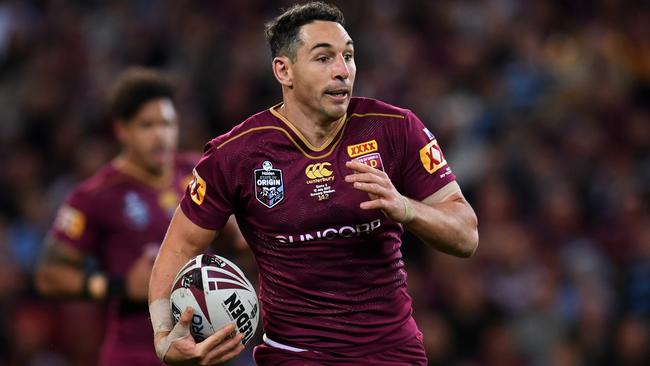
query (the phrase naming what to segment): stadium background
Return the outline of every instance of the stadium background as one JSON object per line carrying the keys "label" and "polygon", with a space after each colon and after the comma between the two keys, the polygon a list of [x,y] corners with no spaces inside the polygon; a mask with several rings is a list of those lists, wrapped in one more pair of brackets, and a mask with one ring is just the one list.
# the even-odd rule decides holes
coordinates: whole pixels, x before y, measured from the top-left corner
{"label": "stadium background", "polygon": [[[476,256],[466,261],[441,255],[408,237],[404,245],[410,275],[409,286],[432,365],[648,365],[650,305],[650,11],[646,1],[559,1],[533,0],[385,1],[336,1],[346,15],[349,30],[355,42],[358,71],[354,94],[379,98],[414,110],[438,136],[463,188],[479,216],[481,241]],[[103,104],[106,88],[126,65],[139,64],[164,68],[180,81],[179,105],[182,122],[182,149],[199,150],[208,139],[225,131],[244,118],[281,100],[280,90],[273,79],[262,24],[288,1],[33,1],[0,0],[0,365],[92,365],[102,331],[101,308],[81,302],[58,303],[45,301],[35,295],[31,281],[43,237],[57,207],[74,184],[94,171],[117,151]],[[247,253],[228,252],[254,276]],[[247,354],[232,364],[249,365]]]}

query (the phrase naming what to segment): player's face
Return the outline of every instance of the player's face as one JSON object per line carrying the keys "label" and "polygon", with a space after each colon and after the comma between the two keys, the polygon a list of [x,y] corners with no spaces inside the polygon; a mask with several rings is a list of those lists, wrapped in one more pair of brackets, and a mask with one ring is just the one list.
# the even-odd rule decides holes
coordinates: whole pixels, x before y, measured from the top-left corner
{"label": "player's face", "polygon": [[167,98],[160,98],[151,100],[142,105],[135,115],[129,120],[120,125],[119,134],[120,139],[127,151],[129,158],[138,165],[154,174],[161,174],[165,168],[172,164],[178,141],[178,124],[176,112],[172,102]]}
{"label": "player's face", "polygon": [[301,42],[297,50],[295,61],[291,64],[294,95],[297,102],[315,113],[322,119],[330,121],[336,121],[345,114],[349,103],[356,74],[356,66],[354,60],[354,49],[352,40],[344,28],[336,22],[322,21],[315,21],[301,27],[299,34]]}

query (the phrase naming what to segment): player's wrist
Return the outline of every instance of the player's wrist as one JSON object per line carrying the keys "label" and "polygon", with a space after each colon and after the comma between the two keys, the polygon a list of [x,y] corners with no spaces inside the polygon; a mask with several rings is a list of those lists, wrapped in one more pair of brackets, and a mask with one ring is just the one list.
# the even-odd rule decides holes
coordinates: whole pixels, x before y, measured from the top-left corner
{"label": "player's wrist", "polygon": [[89,273],[86,273],[84,277],[82,292],[83,297],[95,300],[103,300],[109,297],[121,297],[125,295],[125,284],[124,279],[117,277],[109,277],[105,274],[100,272],[93,272]]}
{"label": "player's wrist", "polygon": [[162,298],[153,301],[149,306],[151,320],[154,331],[154,346],[156,354],[160,360],[164,362],[173,342],[190,335],[189,325],[190,319],[187,319],[184,324],[182,318],[174,327],[171,314],[171,300]]}
{"label": "player's wrist", "polygon": [[150,317],[154,334],[154,339],[158,339],[158,335],[161,334],[164,338],[173,328],[173,321],[171,315],[171,304],[169,299],[161,298],[159,299],[153,300],[149,306]]}
{"label": "player's wrist", "polygon": [[414,218],[415,214],[411,203],[409,199],[405,196],[401,196],[404,203],[404,214],[403,219],[399,221],[402,224],[407,224],[411,222]]}
{"label": "player's wrist", "polygon": [[93,273],[86,273],[84,277],[82,292],[83,297],[95,300],[103,300],[106,296],[108,281],[107,277],[102,273],[95,272]]}

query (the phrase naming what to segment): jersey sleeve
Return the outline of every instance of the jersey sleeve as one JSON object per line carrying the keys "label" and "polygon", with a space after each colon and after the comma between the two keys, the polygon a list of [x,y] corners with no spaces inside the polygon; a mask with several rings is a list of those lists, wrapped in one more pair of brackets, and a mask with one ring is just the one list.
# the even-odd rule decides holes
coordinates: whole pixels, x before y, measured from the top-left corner
{"label": "jersey sleeve", "polygon": [[180,202],[180,206],[183,212],[192,222],[201,227],[210,230],[219,230],[224,226],[232,212],[232,203],[231,199],[230,186],[225,176],[227,171],[226,164],[217,151],[212,142],[206,145],[204,153],[193,170],[193,178]]}
{"label": "jersey sleeve", "polygon": [[100,226],[96,218],[94,210],[101,206],[94,202],[92,195],[80,188],[76,188],[68,197],[64,203],[59,209],[52,228],[51,233],[57,244],[67,245],[76,249],[83,253],[88,253],[95,249],[99,235],[98,231]]}
{"label": "jersey sleeve", "polygon": [[409,197],[421,201],[456,179],[446,160],[439,143],[435,137],[415,114],[408,112],[406,118],[406,127],[403,138],[403,156],[401,193]]}

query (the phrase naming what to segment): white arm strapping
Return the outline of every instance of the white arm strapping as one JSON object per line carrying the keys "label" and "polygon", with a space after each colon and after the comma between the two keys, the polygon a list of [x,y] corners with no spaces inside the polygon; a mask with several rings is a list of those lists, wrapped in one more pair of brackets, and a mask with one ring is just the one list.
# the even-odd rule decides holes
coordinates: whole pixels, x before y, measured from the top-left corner
{"label": "white arm strapping", "polygon": [[189,325],[185,326],[179,321],[172,329],[170,333],[165,337],[160,340],[155,346],[156,354],[160,360],[164,362],[164,358],[170,347],[173,342],[180,339],[190,335],[190,330]]}
{"label": "white arm strapping", "polygon": [[154,334],[163,331],[168,332],[172,330],[173,326],[173,322],[171,312],[171,305],[169,299],[158,299],[149,304],[149,311]]}
{"label": "white arm strapping", "polygon": [[164,358],[170,347],[173,342],[190,334],[189,326],[183,326],[179,321],[174,327],[171,312],[171,305],[169,299],[157,299],[150,304],[149,309],[153,329],[155,335],[159,332],[170,332],[166,337],[162,338],[159,342],[155,344],[155,350],[159,359],[164,362]]}
{"label": "white arm strapping", "polygon": [[404,218],[399,222],[402,224],[407,224],[411,222],[414,218],[414,214],[412,206],[409,200],[406,196],[402,196],[402,198],[404,202],[404,209],[405,213]]}

